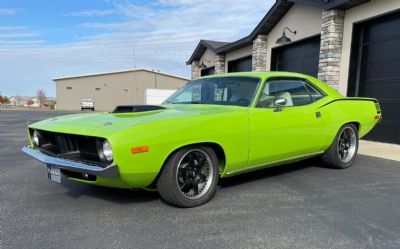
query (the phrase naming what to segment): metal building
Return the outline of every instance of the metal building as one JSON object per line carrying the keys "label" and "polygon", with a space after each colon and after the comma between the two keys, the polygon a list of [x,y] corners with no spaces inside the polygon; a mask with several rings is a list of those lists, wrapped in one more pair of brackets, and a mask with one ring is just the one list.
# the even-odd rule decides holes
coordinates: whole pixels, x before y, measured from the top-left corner
{"label": "metal building", "polygon": [[57,105],[57,110],[81,110],[81,99],[92,99],[95,103],[95,109],[107,111],[113,110],[117,105],[134,104],[146,104],[146,89],[156,89],[175,90],[190,80],[190,79],[166,73],[141,68],[119,71],[107,72],[90,74],[59,77],[53,79],[56,85]]}

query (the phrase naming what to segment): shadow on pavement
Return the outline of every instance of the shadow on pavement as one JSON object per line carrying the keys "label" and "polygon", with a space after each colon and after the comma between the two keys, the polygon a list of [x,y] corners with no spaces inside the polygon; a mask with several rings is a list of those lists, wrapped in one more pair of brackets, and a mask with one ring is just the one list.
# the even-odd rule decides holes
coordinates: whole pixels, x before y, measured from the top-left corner
{"label": "shadow on pavement", "polygon": [[159,194],[155,191],[148,191],[142,190],[124,189],[112,188],[100,186],[91,185],[72,181],[68,180],[64,180],[63,187],[67,190],[66,194],[73,198],[78,198],[82,196],[89,196],[95,198],[101,199],[112,202],[123,204],[141,203],[153,201],[159,199]]}

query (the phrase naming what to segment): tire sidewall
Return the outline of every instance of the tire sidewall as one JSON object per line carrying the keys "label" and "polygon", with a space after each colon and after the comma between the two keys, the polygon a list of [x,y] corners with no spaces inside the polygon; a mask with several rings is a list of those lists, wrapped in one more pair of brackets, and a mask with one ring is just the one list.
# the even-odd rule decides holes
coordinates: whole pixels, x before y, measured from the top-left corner
{"label": "tire sidewall", "polygon": [[[213,149],[209,147],[205,146],[191,146],[179,150],[170,158],[165,166],[159,179],[157,185],[158,190],[163,200],[173,205],[181,207],[195,207],[203,204],[209,201],[215,194],[218,182],[219,174],[219,166],[217,157]],[[211,167],[213,167],[213,179],[209,188],[205,194],[201,197],[197,199],[192,199],[188,198],[181,193],[179,189],[176,181],[176,177],[179,163],[184,155],[189,151],[194,149],[200,150],[208,155],[212,163]]]}
{"label": "tire sidewall", "polygon": [[[347,168],[353,164],[356,158],[358,153],[359,141],[358,131],[357,127],[353,124],[347,124],[343,126],[342,126],[336,136],[332,147],[331,150],[332,150],[331,153],[334,153],[335,157],[334,155],[335,166],[338,168],[343,168],[341,169]],[[351,128],[354,132],[356,136],[356,145],[355,152],[352,159],[348,162],[344,162],[341,160],[340,159],[338,153],[338,148],[339,138],[343,131],[348,128]]]}

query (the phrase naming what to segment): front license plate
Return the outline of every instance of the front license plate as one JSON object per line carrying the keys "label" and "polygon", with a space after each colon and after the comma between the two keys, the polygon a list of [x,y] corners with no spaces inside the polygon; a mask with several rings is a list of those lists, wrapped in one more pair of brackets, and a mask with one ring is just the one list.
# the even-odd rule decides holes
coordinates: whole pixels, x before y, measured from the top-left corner
{"label": "front license plate", "polygon": [[60,168],[52,167],[53,166],[48,166],[47,169],[48,175],[48,179],[52,181],[57,183],[61,183],[61,173]]}

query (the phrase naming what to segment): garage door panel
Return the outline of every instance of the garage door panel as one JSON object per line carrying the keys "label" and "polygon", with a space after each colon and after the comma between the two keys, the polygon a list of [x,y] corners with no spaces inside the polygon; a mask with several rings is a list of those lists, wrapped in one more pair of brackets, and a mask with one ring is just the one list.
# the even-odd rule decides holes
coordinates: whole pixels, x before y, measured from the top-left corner
{"label": "garage door panel", "polygon": [[400,61],[400,52],[399,47],[400,41],[400,37],[398,37],[398,38],[377,43],[371,44],[370,43],[369,50],[369,59],[370,63],[384,62],[389,61]]}
{"label": "garage door panel", "polygon": [[366,76],[367,78],[366,82],[369,83],[377,82],[378,83],[382,82],[391,81],[395,83],[399,83],[400,79],[400,61],[389,61],[391,62],[379,63],[372,63],[368,64],[366,72]]}
{"label": "garage door panel", "polygon": [[379,22],[375,23],[369,27],[369,30],[367,30],[368,35],[368,39],[373,42],[376,41],[384,39],[400,34],[400,29],[397,27],[400,27],[400,19],[395,17],[391,17],[391,19],[386,20],[383,22]]}
{"label": "garage door panel", "polygon": [[399,14],[372,20],[363,24],[364,38],[362,41],[362,54],[360,64],[360,77],[358,95],[377,98],[379,100],[382,111],[383,119],[366,138],[371,140],[395,143],[400,143],[400,49],[400,16]]}
{"label": "garage door panel", "polygon": [[[365,137],[369,140],[376,141],[382,141],[390,143],[400,143],[400,131],[398,128],[397,124],[386,123],[383,123],[379,124],[379,129],[374,129]],[[389,137],[388,134],[393,134]]]}
{"label": "garage door panel", "polygon": [[280,71],[285,71],[302,73],[317,77],[318,73],[319,54],[320,48],[320,36],[316,36],[305,40],[284,46],[277,48],[273,49],[273,61],[272,65],[271,70]]}
{"label": "garage door panel", "polygon": [[400,93],[399,92],[399,86],[400,82],[398,81],[396,82],[379,82],[367,84],[364,84],[363,88],[361,90],[360,88],[359,96],[368,97],[372,97],[380,99],[398,99]]}

